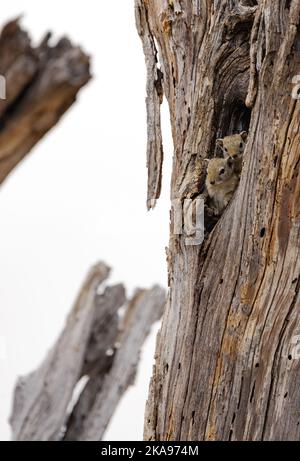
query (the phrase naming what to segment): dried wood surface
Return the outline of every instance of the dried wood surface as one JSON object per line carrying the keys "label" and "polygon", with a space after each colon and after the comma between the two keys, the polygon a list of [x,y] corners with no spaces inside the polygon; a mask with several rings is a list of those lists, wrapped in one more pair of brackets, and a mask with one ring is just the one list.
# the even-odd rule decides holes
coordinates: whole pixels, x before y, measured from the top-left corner
{"label": "dried wood surface", "polygon": [[[185,235],[173,235],[174,209],[171,214],[171,232],[168,252],[170,292],[156,351],[156,364],[151,383],[145,419],[145,440],[300,440],[300,374],[299,357],[294,353],[300,330],[300,174],[300,107],[293,81],[299,81],[300,57],[300,0],[225,1],[221,0],[136,0],[137,29],[148,35],[147,41],[157,43],[163,89],[169,104],[174,150],[171,196],[184,204],[185,197],[196,198],[203,190],[205,174],[202,158],[214,156],[216,138],[242,130],[249,131],[240,184],[231,203],[213,229],[208,225],[205,243],[199,246],[185,246]],[[162,168],[158,161],[153,167],[152,176]]]}
{"label": "dried wood surface", "polygon": [[160,195],[161,189],[163,154],[161,124],[160,107],[163,98],[162,79],[162,74],[159,68],[157,58],[157,50],[153,35],[150,33],[146,10],[141,10],[136,16],[137,29],[142,41],[147,71],[146,99],[147,117],[147,161],[148,175],[147,198],[147,206],[148,210],[154,207]]}
{"label": "dried wood surface", "polygon": [[[106,286],[105,282],[109,274],[109,268],[102,262],[92,268],[80,292],[62,333],[54,346],[38,369],[27,376],[19,379],[15,391],[11,422],[14,440],[21,441],[94,440],[100,440],[120,399],[135,377],[141,347],[153,323],[161,317],[165,299],[164,289],[157,287],[147,290],[139,290],[131,301],[127,301],[123,285]],[[79,395],[75,395],[78,384],[83,376],[87,382]]]}
{"label": "dried wood surface", "polygon": [[[139,361],[141,348],[145,340],[148,335],[152,324],[160,319],[165,305],[165,294],[163,289],[157,286],[150,290],[139,290],[128,305],[122,324],[120,333],[117,340],[119,344],[114,357],[113,364],[101,383],[101,387],[98,391],[93,405],[87,413],[86,409],[86,401],[90,402],[91,391],[87,388],[87,395],[83,393],[82,397],[79,401],[79,405],[84,408],[83,412],[79,412],[81,422],[84,413],[85,419],[81,426],[80,430],[72,434],[72,426],[70,430],[71,437],[66,438],[72,440],[92,441],[101,439],[110,420],[112,414],[116,408],[122,396],[129,386],[133,384]],[[94,388],[96,378],[91,383],[91,387]],[[75,420],[78,417],[76,412]]]}
{"label": "dried wood surface", "polygon": [[89,58],[78,46],[73,46],[67,38],[63,38],[53,46],[49,45],[50,34],[47,34],[39,46],[33,48],[29,35],[19,26],[19,20],[9,22],[2,30],[0,37],[0,75],[6,79],[6,99],[0,99],[0,184],[12,170],[29,152],[38,141],[58,122],[61,117],[73,103],[80,88],[86,84],[90,78],[89,63]]}

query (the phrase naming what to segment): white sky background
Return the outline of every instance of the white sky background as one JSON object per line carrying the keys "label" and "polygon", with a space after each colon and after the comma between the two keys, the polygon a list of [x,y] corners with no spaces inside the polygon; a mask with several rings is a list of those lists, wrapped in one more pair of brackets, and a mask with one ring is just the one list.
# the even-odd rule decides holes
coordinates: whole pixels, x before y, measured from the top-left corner
{"label": "white sky background", "polygon": [[[154,212],[146,212],[146,161],[145,68],[141,44],[135,28],[133,0],[128,0],[71,2],[67,0],[46,2],[10,0],[4,3],[1,10],[1,24],[24,12],[23,23],[37,42],[50,28],[56,38],[66,34],[76,43],[80,44],[92,57],[92,71],[95,78],[80,93],[79,99],[56,128],[51,131],[29,156],[12,174],[0,189],[0,376],[0,440],[10,439],[10,431],[7,421],[10,410],[13,387],[18,375],[26,374],[36,368],[59,334],[81,284],[91,265],[102,259],[114,269],[110,281],[125,283],[130,292],[137,286],[148,287],[155,283],[166,285],[165,247],[168,243],[169,189],[172,151],[166,106],[163,117],[166,172],[163,183],[163,196]],[[144,406],[152,367],[155,338],[154,332],[146,343],[136,386],[127,393],[110,425],[106,436],[106,440],[136,440],[142,438]]]}

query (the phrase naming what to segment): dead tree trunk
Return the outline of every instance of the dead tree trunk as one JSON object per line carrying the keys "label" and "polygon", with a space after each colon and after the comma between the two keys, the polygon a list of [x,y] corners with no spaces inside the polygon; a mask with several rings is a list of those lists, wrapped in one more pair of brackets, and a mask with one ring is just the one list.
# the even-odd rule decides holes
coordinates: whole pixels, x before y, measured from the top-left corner
{"label": "dead tree trunk", "polygon": [[78,47],[73,46],[67,38],[62,38],[54,47],[47,44],[52,34],[48,33],[38,47],[33,47],[27,33],[20,27],[19,22],[15,20],[8,23],[0,33],[0,84],[6,87],[1,90],[0,105],[0,185],[12,170],[30,151],[39,140],[55,125],[74,102],[78,92],[90,79],[89,62],[89,57]]}
{"label": "dead tree trunk", "polygon": [[[13,439],[19,441],[100,440],[122,396],[134,381],[140,356],[140,351],[153,323],[160,320],[165,302],[165,291],[157,285],[150,289],[139,289],[130,301],[126,299],[124,285],[104,286],[111,270],[103,263],[99,263],[92,268],[79,294],[61,335],[39,368],[25,377],[19,378],[15,389],[13,409],[10,421],[13,433]],[[76,386],[84,376],[86,382],[81,384],[81,394]]]}
{"label": "dead tree trunk", "polygon": [[[156,359],[146,410],[145,439],[152,440],[296,440],[300,437],[299,337],[300,288],[300,135],[299,131],[300,109],[298,99],[300,76],[300,33],[299,28],[300,0],[225,0],[136,0],[136,17],[138,30],[143,42],[148,71],[147,95],[148,107],[148,152],[149,184],[161,184],[161,166],[159,107],[161,96],[161,84],[169,104],[174,146],[174,152],[171,197],[184,203],[185,198],[194,198],[202,192],[205,174],[202,158],[214,156],[216,138],[242,130],[249,130],[240,185],[231,202],[212,231],[206,219],[206,238],[202,245],[186,246],[185,235],[174,235],[172,225],[168,252],[170,291],[157,346]],[[155,196],[148,196],[148,200],[159,197],[159,188],[147,187]],[[171,213],[171,225],[174,220],[174,209]],[[157,50],[159,54],[159,63],[155,60]]]}

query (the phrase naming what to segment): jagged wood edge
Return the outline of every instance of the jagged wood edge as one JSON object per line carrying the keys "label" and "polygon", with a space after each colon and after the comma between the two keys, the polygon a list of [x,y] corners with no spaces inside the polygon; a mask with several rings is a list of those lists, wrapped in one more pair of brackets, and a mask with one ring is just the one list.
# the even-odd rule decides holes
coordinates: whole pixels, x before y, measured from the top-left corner
{"label": "jagged wood edge", "polygon": [[24,158],[43,136],[56,124],[76,99],[77,93],[90,79],[89,58],[79,47],[73,46],[68,39],[63,38],[54,46],[49,45],[50,34],[47,34],[42,42],[38,47],[34,48],[28,35],[21,27],[18,20],[10,21],[2,30],[0,37],[0,75],[6,79],[6,99],[0,100],[0,185],[18,163]]}

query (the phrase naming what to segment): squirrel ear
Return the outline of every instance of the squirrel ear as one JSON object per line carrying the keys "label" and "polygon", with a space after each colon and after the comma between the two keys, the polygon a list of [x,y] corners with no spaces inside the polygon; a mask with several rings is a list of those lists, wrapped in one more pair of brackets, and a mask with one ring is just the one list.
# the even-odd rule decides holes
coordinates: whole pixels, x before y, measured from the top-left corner
{"label": "squirrel ear", "polygon": [[245,142],[247,139],[248,133],[246,131],[242,131],[240,134],[243,141]]}
{"label": "squirrel ear", "polygon": [[207,166],[205,167],[207,167],[210,160],[209,158],[202,158],[203,163]]}
{"label": "squirrel ear", "polygon": [[216,141],[216,145],[222,147],[223,147],[223,139],[222,138],[218,138]]}

